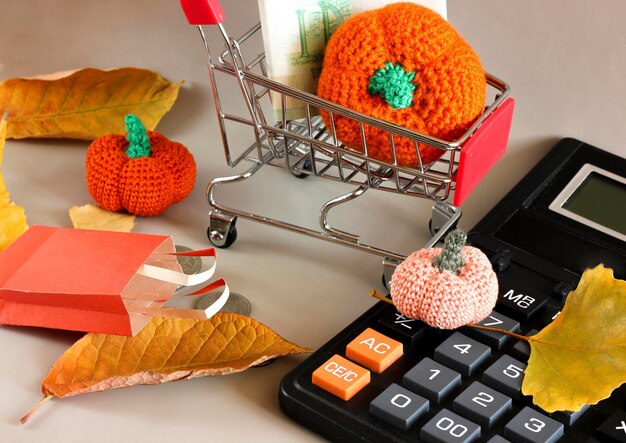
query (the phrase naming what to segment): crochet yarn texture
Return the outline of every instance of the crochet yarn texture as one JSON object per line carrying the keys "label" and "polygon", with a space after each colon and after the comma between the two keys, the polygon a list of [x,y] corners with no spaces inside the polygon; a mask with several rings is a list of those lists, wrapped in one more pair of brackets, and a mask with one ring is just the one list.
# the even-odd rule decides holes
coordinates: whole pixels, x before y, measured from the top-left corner
{"label": "crochet yarn texture", "polygon": [[[351,17],[334,32],[326,48],[322,72],[318,84],[318,96],[367,115],[403,126],[409,129],[448,141],[455,140],[467,130],[483,110],[486,93],[486,79],[480,60],[469,45],[441,16],[427,8],[411,3],[394,3],[380,9],[364,12]],[[393,162],[389,132],[365,124],[364,129],[368,156],[389,163]],[[334,122],[338,139],[355,150],[363,152],[360,124],[356,121],[334,114]],[[420,166],[413,140],[398,136],[394,140],[397,163],[402,166]],[[423,166],[443,155],[444,151],[420,143],[419,150]],[[321,111],[324,122],[330,128],[329,113]]]}
{"label": "crochet yarn texture", "polygon": [[88,190],[93,199],[103,208],[112,211],[124,210],[139,216],[152,216],[160,214],[173,204],[182,201],[191,191],[195,183],[196,165],[193,157],[182,144],[171,141],[159,133],[145,130],[143,124],[133,115],[127,115],[126,120],[128,136],[113,134],[107,135],[94,140],[87,151],[86,164],[86,181]]}
{"label": "crochet yarn texture", "polygon": [[[434,327],[445,329],[454,329],[472,323],[479,322],[490,314],[496,303],[498,295],[498,282],[489,260],[483,252],[473,247],[465,246],[459,250],[460,254],[456,262],[460,264],[464,262],[456,274],[447,270],[441,270],[435,264],[442,255],[442,248],[428,248],[414,252],[397,267],[391,279],[390,290],[393,302],[397,310],[407,317],[421,320]],[[454,260],[444,257],[445,267]],[[452,250],[460,243],[453,241]],[[451,236],[454,232],[446,237],[446,244]]]}

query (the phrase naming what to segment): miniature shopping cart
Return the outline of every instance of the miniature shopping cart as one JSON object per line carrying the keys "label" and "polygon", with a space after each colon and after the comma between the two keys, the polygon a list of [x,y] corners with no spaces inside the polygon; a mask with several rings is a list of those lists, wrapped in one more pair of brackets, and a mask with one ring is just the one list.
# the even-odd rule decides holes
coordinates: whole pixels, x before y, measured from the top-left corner
{"label": "miniature shopping cart", "polygon": [[[209,239],[217,247],[229,247],[237,237],[235,224],[238,217],[255,221],[366,251],[382,256],[388,269],[403,260],[406,256],[362,243],[357,235],[334,228],[328,222],[329,211],[341,204],[352,201],[370,189],[429,199],[435,202],[430,227],[433,236],[426,247],[436,244],[445,232],[456,224],[461,214],[459,206],[479,181],[506,150],[513,110],[513,99],[509,97],[509,85],[488,74],[487,82],[491,90],[488,96],[491,101],[477,120],[458,140],[447,142],[342,107],[313,95],[268,79],[264,53],[244,58],[244,46],[261,38],[261,24],[257,25],[238,39],[230,38],[222,24],[224,16],[218,0],[181,0],[181,4],[190,24],[198,26],[204,45],[226,159],[228,166],[249,165],[243,173],[211,180],[208,185],[207,196],[210,207]],[[265,165],[277,166],[288,170],[297,177],[313,175],[351,185],[351,190],[325,203],[321,208],[319,219],[321,232],[289,223],[222,205],[215,199],[215,191],[219,186],[247,180]],[[388,134],[392,151],[391,158],[396,159],[394,141],[397,136],[413,140],[419,162],[417,167],[400,166],[397,161],[387,162],[368,157],[364,129],[366,125],[377,127]],[[334,126],[326,127],[316,110],[326,110],[332,123],[335,115],[354,120],[361,127],[363,154],[351,149],[336,138]],[[225,112],[220,99],[222,92],[220,79],[238,84],[245,103],[242,116]],[[214,59],[202,25],[216,25],[225,42],[225,49]],[[287,120],[284,110],[287,100],[296,100],[304,104],[306,117],[298,120]],[[441,158],[429,164],[422,164],[418,145],[422,143],[443,150]],[[233,142],[229,129],[233,124],[240,131],[252,131],[255,143],[241,147]],[[270,100],[280,100],[283,117],[273,118],[272,112],[266,112]],[[454,204],[445,202],[454,189]]]}

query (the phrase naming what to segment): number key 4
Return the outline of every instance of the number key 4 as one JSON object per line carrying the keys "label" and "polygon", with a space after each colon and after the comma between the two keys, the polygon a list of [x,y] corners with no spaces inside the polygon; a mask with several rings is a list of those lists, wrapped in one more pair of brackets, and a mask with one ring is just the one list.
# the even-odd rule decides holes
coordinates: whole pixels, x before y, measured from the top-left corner
{"label": "number key 4", "polygon": [[435,349],[434,355],[434,359],[458,371],[463,375],[468,376],[472,375],[481,364],[490,356],[491,352],[489,347],[458,332],[456,332]]}

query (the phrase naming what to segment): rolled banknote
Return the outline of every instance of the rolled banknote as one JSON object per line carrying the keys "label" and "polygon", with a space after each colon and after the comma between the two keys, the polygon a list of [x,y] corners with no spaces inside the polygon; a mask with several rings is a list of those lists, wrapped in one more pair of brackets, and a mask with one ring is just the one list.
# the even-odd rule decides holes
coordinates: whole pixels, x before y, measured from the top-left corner
{"label": "rolled banknote", "polygon": [[[258,0],[268,75],[272,79],[291,87],[315,94],[317,87],[317,81],[321,72],[325,45],[336,28],[351,15],[371,9],[377,9],[395,0]],[[285,116],[288,121],[306,116],[305,103],[286,97]],[[409,0],[432,9],[443,17],[447,18],[446,0]],[[282,107],[280,94],[273,93],[271,97],[276,120],[282,119]]]}

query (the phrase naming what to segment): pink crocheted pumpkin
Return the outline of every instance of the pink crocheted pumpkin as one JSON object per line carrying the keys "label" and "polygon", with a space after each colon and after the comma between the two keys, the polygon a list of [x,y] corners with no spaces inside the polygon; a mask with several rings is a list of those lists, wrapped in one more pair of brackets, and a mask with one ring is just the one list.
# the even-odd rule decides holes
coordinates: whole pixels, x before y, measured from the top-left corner
{"label": "pink crocheted pumpkin", "polygon": [[391,295],[397,310],[405,316],[421,320],[434,327],[445,329],[453,329],[469,324],[478,322],[489,315],[496,303],[498,294],[498,282],[489,260],[479,249],[464,245],[466,237],[462,231],[456,230],[447,235],[443,248],[428,248],[414,252],[397,267],[391,279]]}

